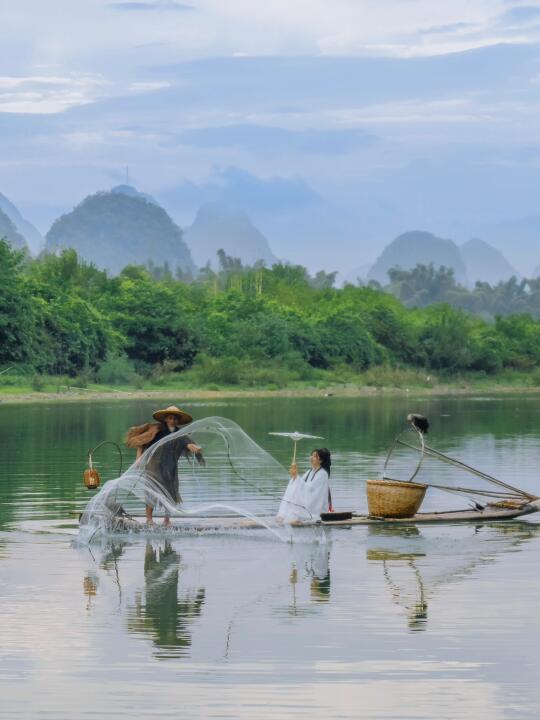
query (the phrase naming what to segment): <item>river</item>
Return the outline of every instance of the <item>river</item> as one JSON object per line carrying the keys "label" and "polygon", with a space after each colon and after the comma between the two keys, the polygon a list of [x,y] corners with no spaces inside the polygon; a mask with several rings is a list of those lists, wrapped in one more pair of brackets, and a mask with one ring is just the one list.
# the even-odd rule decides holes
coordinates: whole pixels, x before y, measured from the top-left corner
{"label": "river", "polygon": [[[540,528],[535,517],[510,523],[408,527],[360,527],[294,533],[293,542],[283,542],[265,530],[145,537],[114,538],[85,547],[76,545],[77,515],[91,495],[81,483],[88,450],[106,438],[119,443],[127,427],[148,420],[156,402],[117,401],[55,404],[0,405],[1,458],[0,471],[0,718],[198,718],[204,719],[432,718],[538,718],[540,714],[539,672]],[[365,480],[380,476],[387,450],[408,412],[419,411],[431,418],[430,444],[534,493],[540,493],[540,396],[510,397],[247,399],[182,404],[194,417],[223,416],[238,422],[256,442],[287,466],[291,450],[290,441],[267,435],[272,431],[298,431],[321,435],[333,454],[332,489],[336,508],[365,510]],[[195,481],[186,473],[181,487],[186,504],[205,504],[224,492],[210,481]],[[276,487],[274,496],[257,497],[252,487],[231,487],[235,504],[271,512],[284,488]],[[424,508],[467,507],[469,500],[429,489]],[[105,481],[118,473],[115,449],[106,446],[95,456]],[[301,443],[299,459],[305,468],[312,442]]]}

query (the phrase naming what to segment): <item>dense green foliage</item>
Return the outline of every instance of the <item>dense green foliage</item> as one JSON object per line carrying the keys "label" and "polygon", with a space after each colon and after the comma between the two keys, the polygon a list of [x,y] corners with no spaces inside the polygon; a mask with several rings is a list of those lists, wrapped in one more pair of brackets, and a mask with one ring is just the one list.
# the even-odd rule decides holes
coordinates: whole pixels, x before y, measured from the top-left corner
{"label": "dense green foliage", "polygon": [[391,269],[388,273],[391,283],[384,288],[401,300],[406,307],[424,307],[437,303],[447,303],[455,307],[477,315],[492,319],[500,315],[529,313],[536,318],[540,317],[540,278],[518,280],[514,278],[491,285],[485,282],[477,282],[474,288],[470,290],[456,282],[452,269],[442,266],[437,269],[432,265],[417,265],[413,270]]}
{"label": "dense green foliage", "polygon": [[181,272],[193,273],[196,269],[189,250],[183,238],[183,232],[173,221],[163,208],[139,195],[134,196],[119,192],[99,192],[86,198],[75,208],[55,221],[47,234],[47,248],[54,251],[58,248],[67,247],[75,249],[81,257],[116,274],[128,263],[144,264],[150,259],[158,263],[168,262],[175,272],[178,267]]}
{"label": "dense green foliage", "polygon": [[[0,241],[0,363],[27,366],[28,372],[91,377],[105,383],[131,382],[134,378],[155,377],[166,371],[189,372],[202,382],[221,384],[285,384],[289,377],[309,380],[317,371],[344,368],[357,372],[387,368],[413,368],[441,372],[483,371],[490,374],[505,368],[528,370],[540,366],[540,322],[525,314],[488,321],[445,304],[409,309],[393,295],[373,287],[332,288],[333,274],[318,273],[313,279],[301,266],[276,265],[271,269],[260,267],[246,268],[224,255],[220,259],[222,270],[216,274],[207,268],[197,281],[189,283],[173,278],[168,269],[127,266],[116,278],[80,261],[73,250],[32,260]],[[442,274],[441,287],[452,287],[449,276]]]}

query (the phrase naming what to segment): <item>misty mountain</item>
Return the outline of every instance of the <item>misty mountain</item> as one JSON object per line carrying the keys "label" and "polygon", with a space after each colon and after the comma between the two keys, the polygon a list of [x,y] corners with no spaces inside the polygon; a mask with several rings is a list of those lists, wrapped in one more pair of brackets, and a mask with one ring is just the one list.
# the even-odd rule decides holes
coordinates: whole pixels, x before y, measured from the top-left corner
{"label": "misty mountain", "polygon": [[27,249],[27,245],[24,239],[6,213],[0,210],[0,239],[5,239],[10,244],[12,248],[21,250],[22,249]]}
{"label": "misty mountain", "polygon": [[81,257],[114,274],[119,272],[128,264],[145,264],[151,260],[156,266],[167,262],[173,273],[179,268],[183,271],[193,273],[196,269],[180,228],[176,225],[163,208],[136,193],[128,193],[117,190],[113,192],[99,192],[86,198],[69,213],[62,216],[55,221],[46,236],[46,247],[50,252],[65,247],[74,248]]}
{"label": "misty mountain", "polygon": [[501,252],[487,242],[475,238],[461,245],[459,249],[467,270],[467,277],[471,286],[477,281],[487,282],[491,285],[495,285],[500,282],[508,280],[513,276],[519,277],[517,270],[509,263]]}
{"label": "misty mountain", "polygon": [[367,280],[375,280],[386,286],[388,282],[388,270],[396,266],[407,271],[419,264],[428,265],[432,263],[436,267],[443,266],[453,269],[457,282],[465,284],[467,277],[466,268],[458,247],[452,240],[440,238],[428,232],[420,231],[411,231],[400,235],[386,246],[367,275]]}
{"label": "misty mountain", "polygon": [[185,239],[198,266],[203,267],[209,260],[213,268],[217,268],[217,253],[219,249],[223,249],[227,255],[239,258],[246,265],[252,265],[261,259],[267,266],[271,266],[279,261],[271,250],[267,239],[252,223],[249,217],[240,210],[216,203],[207,203],[200,208],[192,225],[185,230]]}
{"label": "misty mountain", "polygon": [[23,238],[26,244],[33,254],[38,254],[43,248],[45,242],[43,237],[39,231],[28,221],[23,217],[15,205],[4,195],[0,194],[0,210],[10,219],[19,235]]}
{"label": "misty mountain", "polygon": [[531,269],[540,263],[540,215],[529,215],[486,225],[485,229],[481,228],[483,234],[488,237],[493,245],[510,256],[512,262],[526,278],[531,273]]}
{"label": "misty mountain", "polygon": [[367,276],[373,265],[373,263],[366,263],[366,264],[356,267],[345,273],[338,273],[336,284],[337,287],[347,284],[357,285],[365,283]]}

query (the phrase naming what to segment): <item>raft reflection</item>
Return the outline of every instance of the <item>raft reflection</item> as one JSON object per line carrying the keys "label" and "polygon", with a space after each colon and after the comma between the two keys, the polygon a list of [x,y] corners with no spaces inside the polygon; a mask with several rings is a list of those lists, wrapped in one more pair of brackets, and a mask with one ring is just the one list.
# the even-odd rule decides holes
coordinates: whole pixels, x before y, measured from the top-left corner
{"label": "raft reflection", "polygon": [[[540,526],[519,521],[512,523],[470,526],[452,526],[439,530],[425,526],[421,529],[415,526],[393,528],[369,526],[366,560],[381,564],[383,575],[394,603],[405,611],[408,629],[412,632],[427,630],[429,600],[433,599],[437,592],[452,583],[463,581],[481,565],[495,562],[498,557],[512,551],[540,534]],[[434,538],[437,533],[437,561],[433,562],[430,551]],[[441,545],[447,535],[449,541],[446,553],[441,554]]]}

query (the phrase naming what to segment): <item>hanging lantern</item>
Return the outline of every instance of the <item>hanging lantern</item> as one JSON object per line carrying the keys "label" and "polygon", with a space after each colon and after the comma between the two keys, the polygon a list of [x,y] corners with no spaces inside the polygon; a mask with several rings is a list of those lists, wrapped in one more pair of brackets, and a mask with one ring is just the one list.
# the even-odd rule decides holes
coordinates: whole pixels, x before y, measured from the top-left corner
{"label": "hanging lantern", "polygon": [[94,490],[98,488],[100,484],[100,478],[99,474],[97,470],[93,468],[92,457],[91,451],[88,456],[89,467],[84,471],[83,478],[84,484],[88,490]]}
{"label": "hanging lantern", "polygon": [[92,456],[95,451],[104,445],[113,445],[118,451],[120,462],[118,473],[121,476],[123,463],[122,452],[117,443],[110,441],[104,441],[88,452],[88,467],[83,474],[83,480],[85,487],[89,490],[95,490],[99,487],[101,480],[99,473],[93,466],[93,460]]}

